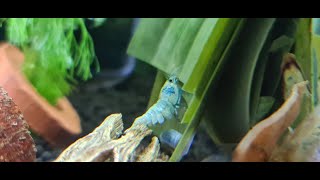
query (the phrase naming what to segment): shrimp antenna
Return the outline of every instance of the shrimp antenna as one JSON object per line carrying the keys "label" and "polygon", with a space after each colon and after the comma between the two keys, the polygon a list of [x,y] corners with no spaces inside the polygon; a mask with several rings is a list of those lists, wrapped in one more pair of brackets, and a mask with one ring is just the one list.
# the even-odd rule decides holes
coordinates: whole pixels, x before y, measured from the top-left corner
{"label": "shrimp antenna", "polygon": [[166,80],[167,79],[168,79],[173,76],[179,77],[177,76],[179,75],[181,70],[183,66],[181,65],[176,67],[175,67],[172,72],[172,73],[169,74],[165,73]]}

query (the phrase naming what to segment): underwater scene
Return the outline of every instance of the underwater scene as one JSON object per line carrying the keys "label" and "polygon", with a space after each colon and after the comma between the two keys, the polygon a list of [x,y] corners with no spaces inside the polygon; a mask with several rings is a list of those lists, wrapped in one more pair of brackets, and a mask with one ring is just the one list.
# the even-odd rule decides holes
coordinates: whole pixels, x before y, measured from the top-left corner
{"label": "underwater scene", "polygon": [[319,104],[320,50],[320,18],[0,18],[0,162],[320,162],[320,108]]}

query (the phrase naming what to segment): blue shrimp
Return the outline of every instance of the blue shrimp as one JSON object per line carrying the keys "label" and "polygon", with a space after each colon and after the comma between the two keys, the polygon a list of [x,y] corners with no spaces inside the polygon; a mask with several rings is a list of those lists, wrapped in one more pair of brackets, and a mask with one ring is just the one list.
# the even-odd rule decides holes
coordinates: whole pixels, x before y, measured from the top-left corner
{"label": "blue shrimp", "polygon": [[[160,92],[159,98],[157,102],[152,106],[149,109],[146,113],[136,119],[134,123],[143,123],[147,125],[147,126],[159,124],[163,124],[165,120],[170,120],[174,117],[178,118],[178,109],[180,108],[182,95],[182,91],[178,84],[178,78],[172,75],[166,82],[162,88]],[[169,146],[174,149],[175,149],[182,136],[182,134],[174,129],[170,129],[170,130],[162,132],[160,135],[160,142],[165,144]],[[190,148],[192,142],[192,138],[183,152],[182,156],[185,156],[188,152]]]}
{"label": "blue shrimp", "polygon": [[143,123],[147,125],[147,126],[159,124],[163,124],[166,119],[169,120],[173,118],[178,116],[178,108],[179,110],[182,95],[182,91],[178,84],[178,78],[174,76],[171,76],[167,81],[162,88],[159,97],[158,101],[153,105],[152,105],[146,113],[136,119],[134,123]]}

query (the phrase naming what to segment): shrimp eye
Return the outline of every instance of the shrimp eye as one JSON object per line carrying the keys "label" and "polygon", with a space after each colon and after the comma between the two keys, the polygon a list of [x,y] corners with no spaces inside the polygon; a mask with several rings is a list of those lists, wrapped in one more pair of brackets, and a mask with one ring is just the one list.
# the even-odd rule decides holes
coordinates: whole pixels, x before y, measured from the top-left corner
{"label": "shrimp eye", "polygon": [[168,79],[170,80],[168,81],[172,83],[174,81],[172,79]]}

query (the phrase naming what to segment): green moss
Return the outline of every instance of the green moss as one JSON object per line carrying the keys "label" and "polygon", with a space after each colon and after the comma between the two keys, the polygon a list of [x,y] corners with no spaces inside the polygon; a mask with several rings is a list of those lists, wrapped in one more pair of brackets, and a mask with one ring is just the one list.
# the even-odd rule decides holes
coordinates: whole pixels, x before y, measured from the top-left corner
{"label": "green moss", "polygon": [[[96,69],[100,70],[94,53],[94,47],[93,42],[85,26],[84,19],[80,18],[8,18],[6,22],[6,36],[9,42],[21,48],[25,55],[25,63],[23,67],[23,71],[27,77],[39,93],[48,100],[49,103],[55,105],[58,99],[63,96],[68,95],[71,91],[76,83],[76,79],[86,80],[91,77],[91,64],[96,62]],[[80,31],[80,37],[77,39],[75,34],[75,30]]]}

